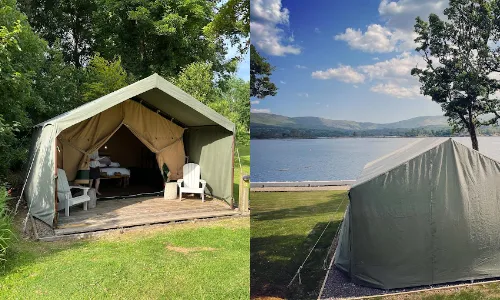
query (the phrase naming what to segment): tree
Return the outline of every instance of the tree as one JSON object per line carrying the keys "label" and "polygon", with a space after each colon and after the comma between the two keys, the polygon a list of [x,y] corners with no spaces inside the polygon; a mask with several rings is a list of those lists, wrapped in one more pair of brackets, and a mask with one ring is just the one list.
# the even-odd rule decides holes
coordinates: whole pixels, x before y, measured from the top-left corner
{"label": "tree", "polygon": [[219,72],[233,72],[235,68],[232,64],[225,62],[226,47],[221,39],[211,38],[204,33],[204,29],[215,17],[215,1],[194,0],[97,0],[98,9],[95,15],[95,44],[94,51],[99,52],[105,59],[111,59],[116,56],[120,56],[125,70],[140,79],[150,75],[155,72],[165,77],[177,76],[185,66],[195,62],[204,62],[211,63],[212,70]]}
{"label": "tree", "polygon": [[30,113],[43,107],[43,103],[36,95],[33,85],[44,59],[44,53],[47,44],[33,32],[26,20],[26,16],[19,11],[15,0],[0,0],[0,122],[0,182],[5,182],[9,170],[20,170],[27,155],[27,148],[23,143],[23,138],[34,124]]}
{"label": "tree", "polygon": [[494,45],[498,42],[500,35],[500,9],[498,1],[475,0],[450,0],[450,6],[443,12],[448,19],[444,21],[434,14],[429,15],[429,23],[417,17],[415,27],[415,31],[419,36],[414,40],[419,46],[415,49],[420,52],[426,64],[424,69],[416,68],[412,70],[411,74],[418,77],[421,84],[421,93],[432,98],[432,100],[440,104],[450,124],[455,131],[467,130],[472,141],[472,147],[478,151],[477,128],[484,125],[496,124],[500,116],[497,112],[500,107],[500,103],[495,93],[499,88],[499,81],[494,78],[496,72],[500,72],[500,48]]}
{"label": "tree", "polygon": [[250,45],[250,97],[256,97],[262,99],[268,96],[275,96],[277,92],[277,88],[274,83],[271,82],[270,77],[274,68],[268,63],[266,59],[259,54],[253,45]]}
{"label": "tree", "polygon": [[249,82],[237,77],[232,77],[227,82],[221,96],[221,101],[228,102],[230,110],[232,114],[229,117],[236,125],[238,143],[242,145],[248,145],[249,141],[250,112],[249,83]]}
{"label": "tree", "polygon": [[247,53],[250,42],[250,0],[228,0],[220,6],[217,13],[211,23],[207,25],[204,31],[206,34],[214,38],[219,37],[227,38],[233,46],[238,44],[241,55]]}
{"label": "tree", "polygon": [[90,0],[83,1],[77,0],[19,0],[19,5],[21,9],[28,17],[30,23],[38,34],[47,41],[50,47],[54,46],[57,42],[63,54],[65,61],[73,64],[78,68],[85,64],[92,54],[94,41],[94,22],[93,15],[97,9],[96,0]]}
{"label": "tree", "polygon": [[171,82],[204,104],[208,104],[215,101],[216,95],[214,80],[214,76],[211,63],[197,62],[184,67],[177,77],[170,78]]}
{"label": "tree", "polygon": [[83,101],[86,102],[91,101],[108,94],[121,88],[128,84],[126,72],[121,65],[121,60],[119,57],[112,61],[108,61],[98,54],[96,54],[90,61],[88,65],[85,69],[85,81],[82,86],[83,96]]}

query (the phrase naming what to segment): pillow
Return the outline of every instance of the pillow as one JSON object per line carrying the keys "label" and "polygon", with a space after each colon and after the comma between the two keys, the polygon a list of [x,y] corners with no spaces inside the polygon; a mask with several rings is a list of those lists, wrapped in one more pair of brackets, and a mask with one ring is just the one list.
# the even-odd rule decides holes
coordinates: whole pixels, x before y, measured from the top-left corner
{"label": "pillow", "polygon": [[103,157],[100,159],[100,163],[105,165],[108,166],[111,164],[111,161],[109,157]]}
{"label": "pillow", "polygon": [[120,167],[120,164],[117,162],[111,162],[109,165],[109,167]]}
{"label": "pillow", "polygon": [[109,166],[105,164],[104,164],[101,162],[99,166],[100,168],[104,168]]}

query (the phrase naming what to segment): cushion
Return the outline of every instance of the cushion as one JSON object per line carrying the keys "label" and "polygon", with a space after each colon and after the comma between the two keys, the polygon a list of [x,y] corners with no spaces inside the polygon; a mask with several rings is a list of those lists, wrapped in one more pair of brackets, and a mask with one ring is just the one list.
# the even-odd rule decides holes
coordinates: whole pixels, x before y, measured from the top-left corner
{"label": "cushion", "polygon": [[105,165],[108,166],[111,164],[111,159],[108,157],[103,157],[99,160],[100,162],[100,163]]}

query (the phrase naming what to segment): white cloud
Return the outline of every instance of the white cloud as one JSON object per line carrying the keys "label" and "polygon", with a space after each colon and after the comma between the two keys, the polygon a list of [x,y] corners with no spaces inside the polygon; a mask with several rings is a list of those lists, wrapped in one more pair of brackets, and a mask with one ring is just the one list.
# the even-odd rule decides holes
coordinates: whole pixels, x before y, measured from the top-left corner
{"label": "white cloud", "polygon": [[383,23],[369,25],[365,32],[360,29],[348,28],[342,33],[335,36],[336,40],[346,41],[352,49],[357,49],[366,52],[377,53],[398,52],[409,50],[413,50],[415,46],[414,40],[416,36],[414,30],[415,18],[419,16],[426,21],[431,13],[435,13],[445,19],[443,12],[448,6],[448,0],[381,0],[378,11]]}
{"label": "white cloud", "polygon": [[376,61],[380,60],[379,59],[378,57],[373,57],[372,59]]}
{"label": "white cloud", "polygon": [[364,65],[357,68],[365,74],[372,80],[378,80],[389,79],[399,81],[417,80],[411,75],[411,69],[417,66],[424,67],[425,63],[420,55],[413,55],[408,52],[405,52],[400,55],[394,58],[384,61],[378,62],[374,64],[368,65]]}
{"label": "white cloud", "polygon": [[271,113],[271,110],[269,109],[251,109],[251,112],[254,113]]}
{"label": "white cloud", "polygon": [[250,104],[254,105],[258,105],[260,102],[260,100],[254,100],[250,102],[252,103]]}
{"label": "white cloud", "polygon": [[414,33],[406,33],[399,30],[393,30],[378,24],[371,24],[364,33],[359,29],[347,28],[345,32],[334,37],[335,40],[339,40],[346,41],[351,48],[360,50],[366,52],[377,53],[381,53],[407,50],[415,48],[415,44],[412,40],[416,37]]}
{"label": "white cloud", "polygon": [[360,87],[357,85],[353,85],[353,87],[357,89],[358,88]]}
{"label": "white cloud", "polygon": [[287,37],[285,30],[281,27],[288,28],[289,24],[289,10],[282,6],[281,0],[252,0],[250,6],[251,23],[250,23],[252,39],[252,43],[268,55],[281,56],[288,54],[300,54],[301,50],[297,45],[293,44],[294,40],[293,34]]}
{"label": "white cloud", "polygon": [[286,82],[284,81],[280,81],[281,84],[286,84]]}
{"label": "white cloud", "polygon": [[414,22],[416,17],[419,16],[426,21],[430,13],[434,13],[444,18],[443,10],[448,7],[449,0],[401,0],[397,1],[387,0],[381,0],[378,10],[381,17],[387,21],[387,25],[393,28],[398,28],[405,31],[413,31]]}
{"label": "white cloud", "polygon": [[343,82],[350,83],[361,83],[365,81],[365,76],[355,70],[350,66],[345,66],[341,65],[337,68],[331,68],[325,71],[316,71],[311,74],[313,78],[318,79],[326,80],[327,79],[336,79]]}
{"label": "white cloud", "polygon": [[[314,78],[323,79],[336,79],[343,82],[350,83],[363,83],[367,78],[374,85],[369,89],[374,92],[393,96],[399,98],[412,98],[423,97],[420,93],[419,89],[420,85],[417,78],[411,75],[411,69],[417,66],[423,68],[425,65],[423,58],[418,54],[413,55],[408,52],[404,52],[396,57],[388,60],[377,62],[373,64],[360,66],[356,68],[349,66],[341,66],[335,69],[329,69],[326,71],[317,71],[312,73]],[[356,84],[352,87],[359,88]]]}
{"label": "white cloud", "polygon": [[321,33],[320,29],[316,27],[314,30],[315,33]]}
{"label": "white cloud", "polygon": [[298,65],[300,64],[296,65],[295,64],[295,68],[300,69],[307,69],[307,67],[302,65]]}
{"label": "white cloud", "polygon": [[303,97],[308,98],[309,96],[309,94],[307,93],[299,93],[297,94],[299,97]]}
{"label": "white cloud", "polygon": [[378,93],[385,94],[393,96],[397,98],[415,98],[421,95],[420,94],[419,86],[415,85],[407,87],[398,85],[394,83],[388,83],[386,84],[378,84],[370,88],[371,91]]}

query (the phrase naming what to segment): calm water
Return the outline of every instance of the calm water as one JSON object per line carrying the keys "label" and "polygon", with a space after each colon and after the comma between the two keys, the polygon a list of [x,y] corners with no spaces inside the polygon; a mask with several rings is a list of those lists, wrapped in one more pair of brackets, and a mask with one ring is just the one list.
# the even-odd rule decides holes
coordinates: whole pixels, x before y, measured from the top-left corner
{"label": "calm water", "polygon": [[[253,182],[268,181],[292,181],[315,180],[343,180],[356,179],[361,172],[365,164],[371,161],[398,149],[418,138],[338,138],[334,139],[292,140],[251,140],[251,178]],[[479,150],[490,157],[500,161],[500,137],[479,137]],[[470,138],[466,137],[453,138],[466,146],[471,147]]]}

